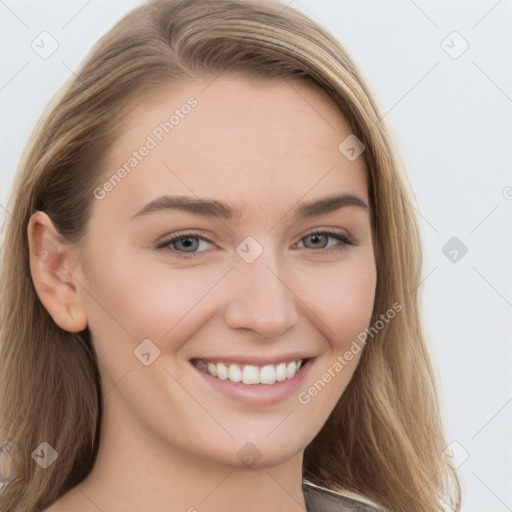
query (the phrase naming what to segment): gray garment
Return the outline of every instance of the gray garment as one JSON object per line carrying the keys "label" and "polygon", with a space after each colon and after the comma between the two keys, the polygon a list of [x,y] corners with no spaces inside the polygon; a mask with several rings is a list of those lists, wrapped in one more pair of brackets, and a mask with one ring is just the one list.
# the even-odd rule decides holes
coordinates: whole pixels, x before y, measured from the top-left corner
{"label": "gray garment", "polygon": [[377,509],[357,500],[318,488],[308,482],[304,481],[302,487],[306,505],[306,512],[381,512],[383,509]]}

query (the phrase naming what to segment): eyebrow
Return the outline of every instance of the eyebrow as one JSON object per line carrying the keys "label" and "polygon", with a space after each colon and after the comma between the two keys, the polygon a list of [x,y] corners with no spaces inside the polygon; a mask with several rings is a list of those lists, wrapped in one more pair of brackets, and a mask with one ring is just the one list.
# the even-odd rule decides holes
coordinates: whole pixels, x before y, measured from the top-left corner
{"label": "eyebrow", "polygon": [[[219,201],[203,198],[196,198],[188,196],[161,196],[147,204],[132,217],[133,219],[157,212],[171,210],[183,211],[198,215],[224,218],[228,220],[241,217],[240,209]],[[329,196],[302,204],[294,210],[294,218],[308,218],[335,211],[341,208],[351,206],[359,208],[368,213],[369,209],[368,205],[361,199],[351,194],[344,194]]]}

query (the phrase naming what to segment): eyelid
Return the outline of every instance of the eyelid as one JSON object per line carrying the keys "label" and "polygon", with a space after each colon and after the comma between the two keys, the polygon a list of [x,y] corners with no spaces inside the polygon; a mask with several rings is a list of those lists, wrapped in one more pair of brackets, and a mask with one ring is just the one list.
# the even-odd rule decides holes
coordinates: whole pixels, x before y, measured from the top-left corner
{"label": "eyelid", "polygon": [[197,238],[213,245],[216,245],[208,237],[203,234],[192,231],[186,231],[181,231],[167,235],[163,237],[156,242],[155,248],[164,248],[173,242],[188,237],[193,238]]}
{"label": "eyelid", "polygon": [[302,234],[296,243],[298,243],[308,236],[315,234],[323,235],[327,235],[339,239],[346,244],[355,246],[359,244],[356,239],[347,233],[341,230],[334,228],[315,228],[303,234]]}

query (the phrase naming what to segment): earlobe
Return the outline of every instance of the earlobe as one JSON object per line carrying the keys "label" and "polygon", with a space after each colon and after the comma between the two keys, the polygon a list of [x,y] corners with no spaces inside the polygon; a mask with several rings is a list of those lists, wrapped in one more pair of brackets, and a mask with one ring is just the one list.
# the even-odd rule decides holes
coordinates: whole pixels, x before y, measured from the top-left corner
{"label": "earlobe", "polygon": [[64,243],[49,216],[40,210],[31,215],[27,228],[27,232],[29,247],[29,258],[31,275],[36,292],[43,305],[55,322],[61,328],[70,332],[79,332],[86,328],[87,322],[85,311],[81,303],[77,288],[79,285],[73,277],[76,270],[76,252],[71,245]]}

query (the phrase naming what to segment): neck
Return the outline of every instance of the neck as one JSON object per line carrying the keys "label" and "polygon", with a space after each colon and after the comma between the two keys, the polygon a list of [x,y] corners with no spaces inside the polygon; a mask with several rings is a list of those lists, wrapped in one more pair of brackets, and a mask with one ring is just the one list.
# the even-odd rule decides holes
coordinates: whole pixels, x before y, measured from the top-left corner
{"label": "neck", "polygon": [[243,465],[224,464],[208,458],[207,453],[203,456],[194,455],[143,434],[138,430],[117,425],[112,412],[105,408],[101,432],[99,451],[92,471],[72,492],[79,493],[81,501],[86,500],[95,506],[92,510],[122,510],[126,512],[149,510],[153,512],[172,512],[176,511],[199,512],[228,512],[272,510],[289,511],[305,510],[305,503],[302,491],[302,451],[273,467],[258,467],[250,468]]}

